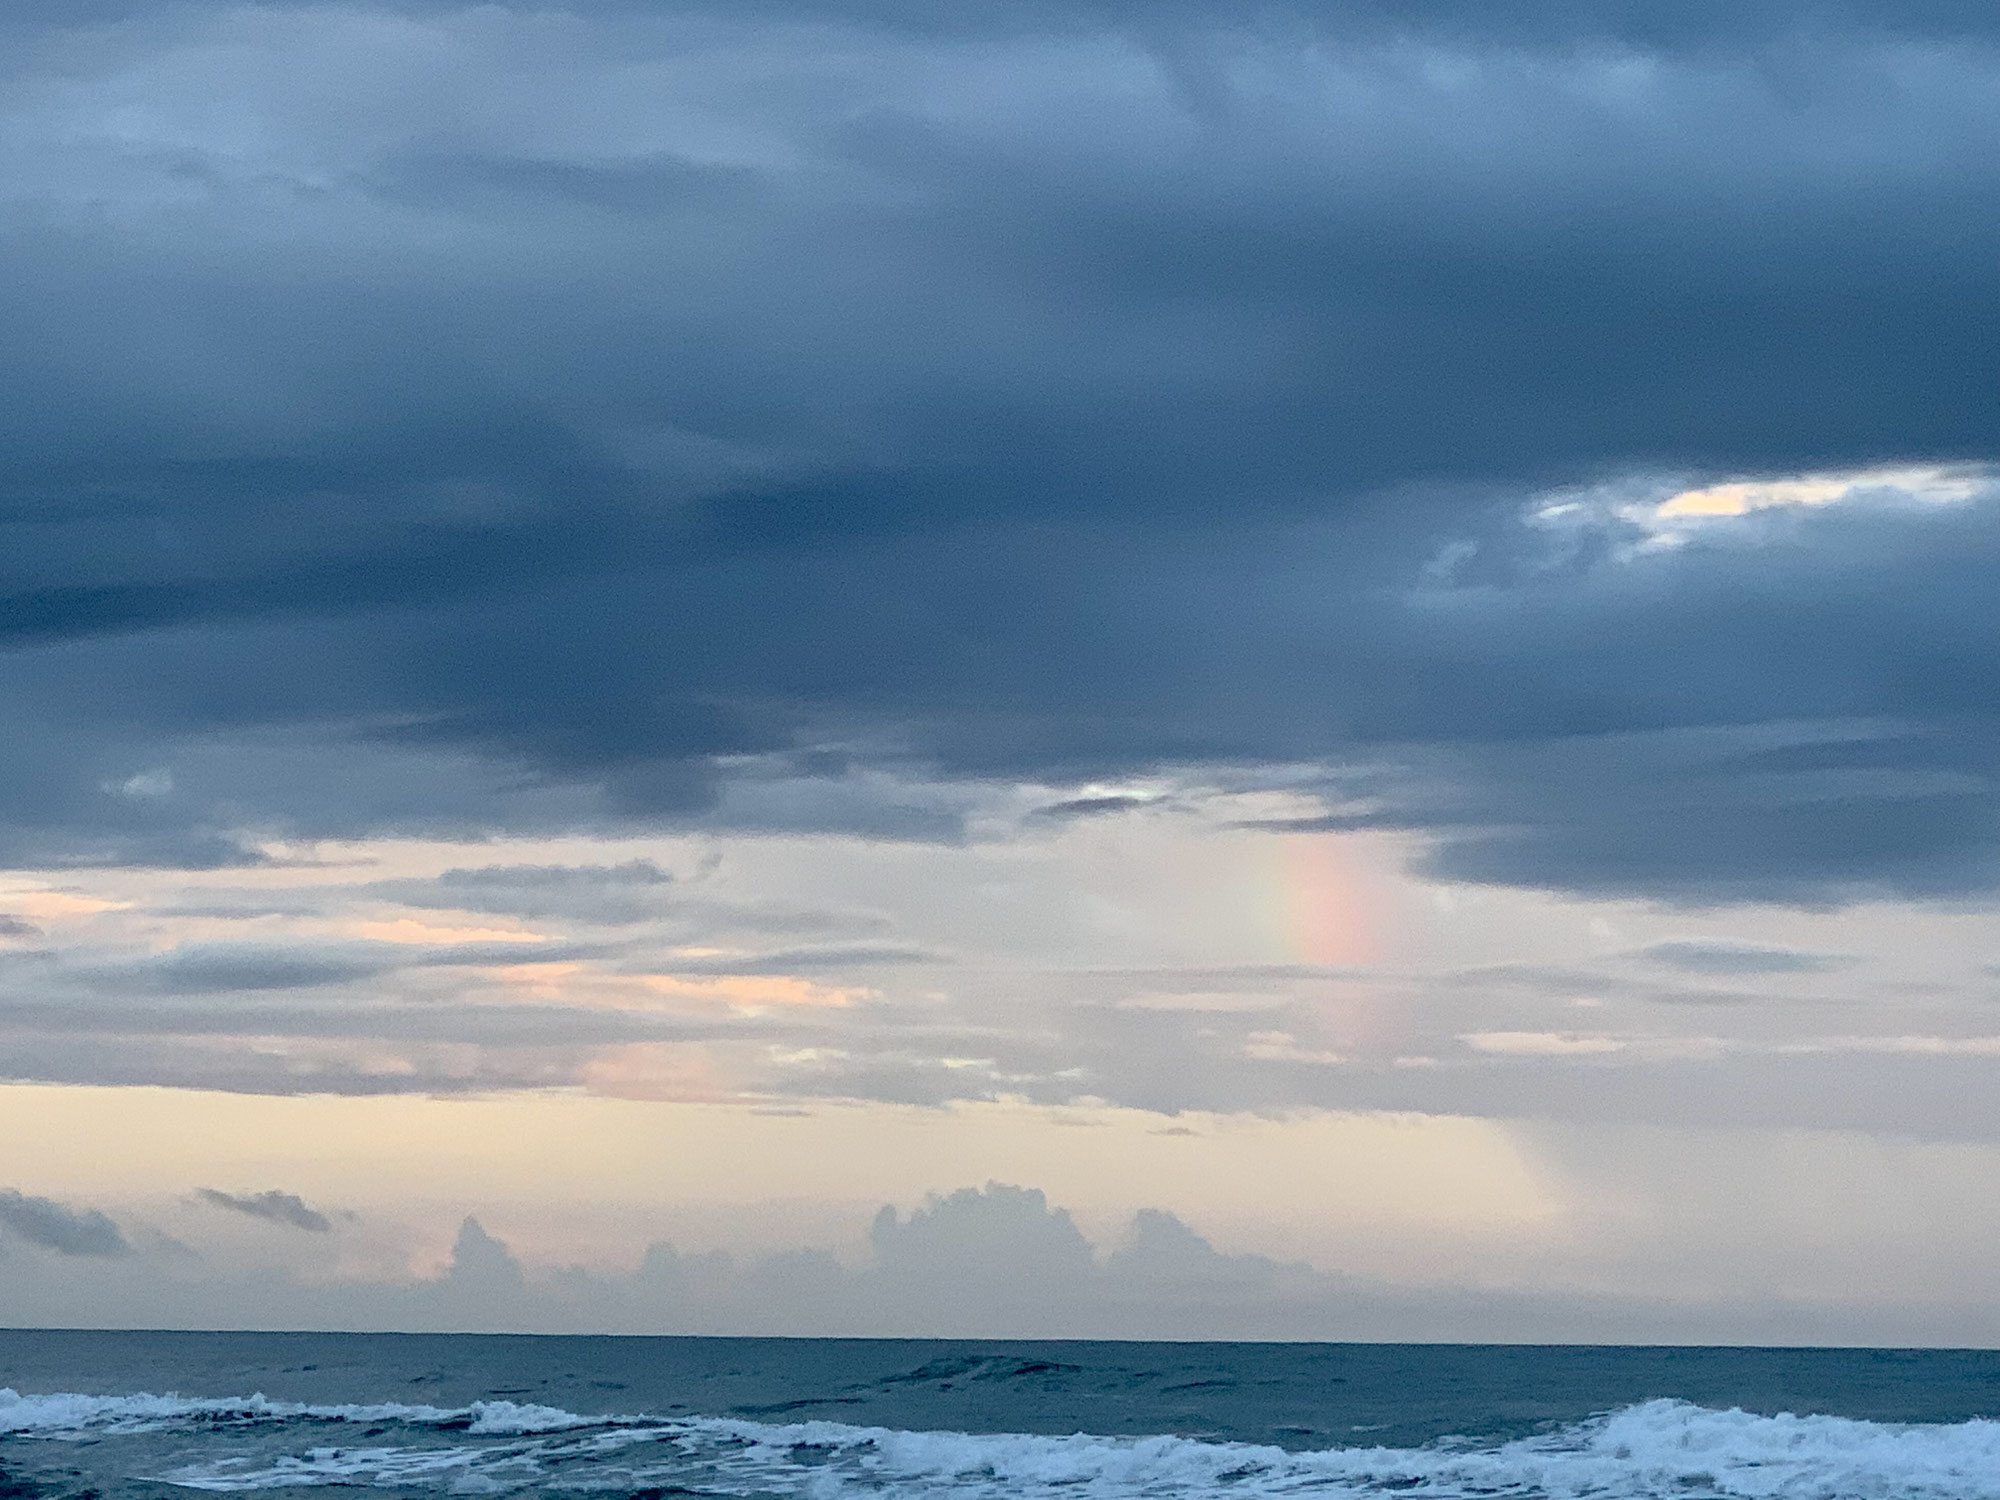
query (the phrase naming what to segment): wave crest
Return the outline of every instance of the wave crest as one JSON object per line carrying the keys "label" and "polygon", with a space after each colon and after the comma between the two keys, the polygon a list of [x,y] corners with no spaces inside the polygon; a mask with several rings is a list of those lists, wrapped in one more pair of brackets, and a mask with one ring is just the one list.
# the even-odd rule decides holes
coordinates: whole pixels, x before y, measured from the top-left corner
{"label": "wave crest", "polygon": [[0,1388],[0,1433],[52,1437],[93,1433],[135,1434],[179,1426],[214,1426],[293,1422],[399,1423],[443,1428],[458,1427],[477,1434],[517,1434],[558,1431],[601,1425],[618,1419],[587,1417],[550,1407],[501,1400],[476,1401],[460,1409],[398,1403],[360,1404],[310,1404],[270,1400],[261,1393],[243,1397],[189,1398],[173,1394],[88,1395],[73,1393],[23,1395],[11,1388]]}
{"label": "wave crest", "polygon": [[[1126,1437],[923,1432],[815,1421],[781,1425],[726,1418],[606,1417],[508,1401],[480,1401],[459,1409],[405,1404],[309,1405],[249,1397],[30,1395],[0,1389],[0,1434],[46,1438],[207,1430],[226,1445],[215,1457],[152,1476],[183,1487],[221,1491],[343,1484],[503,1492],[535,1488],[680,1489],[845,1500],[849,1496],[952,1500],[1156,1500],[1160,1497],[1415,1496],[1425,1500],[1703,1500],[2000,1500],[2000,1421],[1893,1425],[1824,1415],[1760,1415],[1656,1399],[1543,1435],[1483,1446],[1453,1439],[1422,1448],[1353,1447],[1306,1452],[1169,1435]],[[288,1424],[306,1431],[331,1423],[403,1430],[380,1447],[298,1445],[274,1457],[269,1442]],[[265,1434],[256,1453],[227,1450],[228,1432],[255,1425]]]}

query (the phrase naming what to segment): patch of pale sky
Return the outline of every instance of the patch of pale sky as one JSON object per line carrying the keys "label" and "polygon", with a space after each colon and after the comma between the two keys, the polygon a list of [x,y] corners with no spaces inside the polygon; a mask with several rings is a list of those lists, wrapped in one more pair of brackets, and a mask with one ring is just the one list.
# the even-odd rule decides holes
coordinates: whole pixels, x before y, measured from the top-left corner
{"label": "patch of pale sky", "polygon": [[[343,1266],[432,1266],[461,1214],[474,1210],[533,1264],[584,1255],[617,1266],[682,1223],[750,1225],[759,1202],[795,1203],[792,1242],[855,1244],[863,1208],[995,1179],[1042,1187],[1105,1244],[1138,1207],[1176,1211],[1221,1247],[1417,1281],[1640,1287],[1645,1225],[1672,1220],[1673,1177],[1634,1179],[1629,1210],[1576,1185],[1563,1130],[1510,1120],[1289,1111],[1181,1116],[1103,1106],[796,1101],[802,1115],[757,1114],[737,1101],[782,1079],[865,1057],[885,1004],[956,1021],[931,1036],[939,1068],[1005,1074],[1003,1057],[965,1029],[1085,1024],[1093,1006],[1217,1025],[1242,1066],[1337,1071],[1351,1060],[1431,1070],[1531,1067],[1636,1069],[1711,1055],[1894,1058],[1927,1065],[1992,1055],[1986,966],[2000,951],[2000,916],[1884,903],[1837,913],[1742,907],[1698,913],[1500,888],[1436,885],[1408,873],[1414,841],[1391,833],[1273,835],[1233,827],[1179,795],[1155,805],[1029,828],[1022,838],[949,847],[817,835],[366,843],[315,851],[322,864],[212,873],[198,891],[163,871],[78,870],[22,882],[0,908],[46,916],[58,956],[222,943],[245,924],[174,909],[303,901],[276,920],[324,935],[406,920],[429,943],[490,942],[513,927],[402,916],[379,883],[463,869],[657,863],[692,910],[630,928],[649,956],[637,970],[588,955],[460,970],[468,989],[425,991],[427,1008],[509,995],[518,1002],[614,1010],[644,1001],[685,1015],[763,1009],[758,1036],[600,1045],[572,1067],[573,1088],[464,1098],[273,1098],[140,1088],[0,1088],[0,1127],[19,1187],[135,1213],[163,1189],[284,1190],[360,1212],[370,1225]],[[214,1039],[306,1068],[335,1061],[374,1077],[477,1075],[477,1042],[251,1035]],[[917,974],[717,973],[710,966],[770,949],[769,919],[788,945],[798,923],[948,955]],[[1715,960],[1790,951],[1851,955],[1838,970],[1691,976],[1659,960],[1697,950]],[[1993,1163],[1979,1153],[1935,1158],[1941,1181],[1983,1182]],[[1856,1227],[1810,1221],[1841,1265],[1861,1266]],[[1848,1194],[1833,1145],[1811,1146],[1811,1172]],[[588,926],[558,917],[533,924],[551,944],[572,940]],[[1587,1033],[1573,1029],[1577,996],[1597,1000]],[[1725,1250],[1777,1276],[1764,1247]],[[805,1034],[806,1022],[865,1029]]]}
{"label": "patch of pale sky", "polygon": [[[470,1207],[535,1270],[582,1263],[608,1273],[630,1269],[644,1245],[664,1239],[687,1251],[822,1247],[861,1261],[865,1223],[877,1203],[913,1209],[927,1194],[980,1179],[1039,1181],[1105,1252],[1116,1246],[1133,1207],[1169,1205],[1225,1252],[1270,1254],[1413,1287],[1444,1285],[1660,1299],[1769,1294],[1867,1308],[1909,1297],[1991,1299],[2000,1287],[1986,1244],[2000,1226],[1998,1148],[1893,1141],[1844,1132],[1576,1127],[1408,1115],[1186,1116],[1169,1132],[1144,1112],[967,1106],[944,1111],[844,1106],[779,1117],[718,1105],[662,1105],[549,1093],[485,1099],[269,1099],[170,1091],[0,1088],[0,1130],[37,1145],[25,1190],[61,1189],[196,1246],[211,1268],[268,1263],[281,1250],[297,1275],[394,1281],[437,1271],[459,1216]],[[174,1184],[189,1168],[235,1192],[284,1181],[311,1202],[360,1212],[333,1236],[298,1245],[259,1226],[193,1213]],[[1877,1212],[1887,1182],[1895,1213]]]}
{"label": "patch of pale sky", "polygon": [[[1742,519],[1762,511],[1792,507],[1812,509],[1892,496],[1916,505],[1959,505],[1991,492],[1997,473],[1989,464],[1948,463],[1887,465],[1859,469],[1733,478],[1668,490],[1662,485],[1632,478],[1604,486],[1567,489],[1540,497],[1526,512],[1533,525],[1558,528],[1583,523],[1598,523],[1613,517],[1643,533],[1642,540],[1617,550],[1617,556],[1631,558],[1683,546],[1701,527]],[[1477,543],[1462,539],[1444,544],[1422,570],[1426,585],[1450,587],[1460,571],[1480,550]]]}
{"label": "patch of pale sky", "polygon": [[[685,1202],[724,1203],[821,1199],[916,1204],[924,1195],[990,1179],[1031,1182],[1103,1223],[1156,1204],[1241,1225],[1315,1224],[1330,1235],[1346,1222],[1405,1224],[1413,1236],[1533,1228],[1560,1213],[1558,1198],[1515,1155],[1503,1125],[1453,1117],[1359,1114],[1183,1117],[1195,1135],[1161,1135],[1159,1115],[1101,1107],[1057,1112],[1001,1103],[932,1110],[882,1105],[821,1106],[802,1116],[772,1116],[729,1105],[649,1102],[555,1091],[459,1100],[415,1098],[269,1098],[179,1090],[0,1087],[0,1131],[36,1148],[22,1164],[21,1187],[113,1202],[134,1202],[177,1180],[240,1186],[281,1182],[305,1197],[396,1218],[410,1203],[455,1203],[491,1216],[532,1258],[560,1259],[571,1214],[613,1204],[633,1212]],[[442,1238],[456,1220],[433,1226]]]}
{"label": "patch of pale sky", "polygon": [[1680,491],[1651,509],[1650,515],[1657,520],[1745,515],[1753,511],[1785,505],[1817,506],[1837,503],[1867,492],[1892,491],[1913,499],[1936,503],[1961,502],[1975,497],[1990,483],[1991,475],[1983,468],[1968,466],[1926,466],[1918,465],[1776,478],[1729,481]]}

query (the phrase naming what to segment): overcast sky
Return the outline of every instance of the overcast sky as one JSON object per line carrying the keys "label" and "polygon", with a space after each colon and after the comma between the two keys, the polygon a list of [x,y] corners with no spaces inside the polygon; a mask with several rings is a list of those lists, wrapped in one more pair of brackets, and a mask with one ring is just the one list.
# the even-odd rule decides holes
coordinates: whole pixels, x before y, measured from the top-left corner
{"label": "overcast sky", "polygon": [[0,17],[0,1132],[0,1321],[222,1321],[829,1332],[1130,1333],[1999,1341],[2000,1113],[2000,10],[1968,0],[735,0],[333,4],[14,0]]}

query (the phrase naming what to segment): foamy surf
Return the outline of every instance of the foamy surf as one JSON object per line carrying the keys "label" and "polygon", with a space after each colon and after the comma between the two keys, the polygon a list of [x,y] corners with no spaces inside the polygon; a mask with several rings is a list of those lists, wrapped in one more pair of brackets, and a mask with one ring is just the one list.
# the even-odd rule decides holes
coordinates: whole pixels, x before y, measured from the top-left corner
{"label": "foamy surf", "polygon": [[[1828,1416],[1764,1416],[1658,1399],[1536,1436],[1483,1446],[1450,1439],[1420,1448],[1344,1447],[1305,1452],[1171,1435],[1127,1437],[922,1432],[824,1422],[773,1424],[730,1419],[586,1415],[546,1406],[487,1400],[456,1408],[398,1404],[312,1405],[263,1398],[190,1399],[167,1395],[24,1395],[0,1390],[0,1431],[22,1440],[175,1436],[192,1440],[175,1461],[130,1476],[212,1493],[351,1485],[460,1494],[555,1490],[631,1493],[670,1490],[842,1500],[846,1497],[946,1497],[950,1500],[1149,1500],[1170,1496],[1399,1496],[1571,1500],[2000,1500],[2000,1421],[1895,1425]],[[253,1431],[259,1441],[239,1451],[227,1439]]]}
{"label": "foamy surf", "polygon": [[269,1400],[262,1393],[241,1397],[203,1399],[145,1393],[112,1396],[74,1394],[23,1395],[10,1388],[0,1388],[0,1433],[50,1437],[157,1432],[176,1426],[212,1426],[293,1422],[400,1423],[419,1426],[460,1427],[474,1434],[513,1434],[554,1431],[615,1423],[619,1418],[587,1417],[550,1407],[506,1401],[478,1401],[457,1409],[405,1404],[312,1404]]}

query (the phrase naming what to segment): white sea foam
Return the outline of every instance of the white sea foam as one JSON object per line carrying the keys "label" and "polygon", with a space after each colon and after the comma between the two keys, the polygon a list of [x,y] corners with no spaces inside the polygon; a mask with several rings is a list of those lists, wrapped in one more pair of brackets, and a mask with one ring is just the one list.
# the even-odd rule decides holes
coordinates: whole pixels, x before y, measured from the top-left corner
{"label": "white sea foam", "polygon": [[367,1423],[395,1422],[413,1425],[463,1427],[473,1434],[516,1434],[561,1431],[602,1425],[624,1419],[585,1416],[545,1406],[504,1401],[478,1401],[460,1409],[398,1403],[317,1405],[270,1400],[260,1393],[246,1397],[188,1398],[174,1394],[88,1395],[69,1393],[24,1396],[10,1388],[0,1388],[0,1433],[56,1437],[94,1433],[136,1433],[183,1425],[217,1425],[297,1421]]}
{"label": "white sea foam", "polygon": [[1307,1452],[1164,1437],[1126,1439],[993,1436],[856,1430],[815,1423],[788,1429],[738,1428],[749,1467],[782,1468],[782,1455],[793,1444],[822,1445],[829,1459],[799,1492],[826,1495],[825,1476],[838,1476],[831,1494],[858,1480],[865,1488],[981,1499],[1088,1495],[1106,1500],[1174,1494],[1286,1495],[1305,1490],[1340,1495],[1639,1497],[1717,1496],[1767,1500],[2000,1500],[2000,1422],[1894,1426],[1823,1416],[1760,1416],[1656,1400],[1554,1434],[1488,1447],[1352,1448]]}
{"label": "white sea foam", "polygon": [[[1484,1447],[1447,1443],[1417,1449],[1345,1448],[1306,1452],[1168,1436],[1129,1438],[905,1431],[820,1422],[777,1425],[715,1418],[589,1417],[553,1408],[496,1401],[456,1409],[402,1404],[313,1406],[251,1398],[197,1400],[168,1396],[24,1396],[0,1390],[0,1434],[50,1437],[269,1424],[256,1452],[222,1453],[154,1476],[184,1487],[218,1492],[342,1484],[470,1493],[664,1486],[820,1500],[921,1496],[949,1500],[1155,1500],[1159,1497],[1404,1496],[1497,1500],[2000,1500],[2000,1421],[1897,1426],[1828,1416],[1763,1416],[1655,1400],[1553,1433]],[[337,1447],[307,1437],[311,1423],[403,1424],[408,1441]],[[272,1455],[285,1423],[301,1423],[297,1447]]]}

